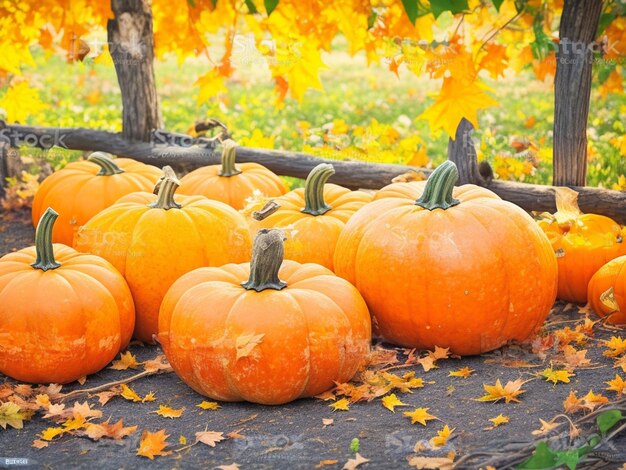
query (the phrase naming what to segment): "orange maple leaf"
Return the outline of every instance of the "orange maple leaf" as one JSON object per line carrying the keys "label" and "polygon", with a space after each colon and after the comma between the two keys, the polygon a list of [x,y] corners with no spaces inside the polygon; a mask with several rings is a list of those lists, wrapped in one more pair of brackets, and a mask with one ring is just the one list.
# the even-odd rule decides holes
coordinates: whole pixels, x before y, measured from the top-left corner
{"label": "orange maple leaf", "polygon": [[610,386],[605,389],[607,390],[614,391],[620,395],[625,394],[626,394],[626,381],[624,381],[617,373],[615,377],[613,380],[612,380],[605,382],[605,383]]}
{"label": "orange maple leaf", "polygon": [[168,444],[165,440],[170,436],[165,434],[165,430],[162,429],[156,432],[145,431],[142,435],[136,455],[146,457],[152,460],[157,456],[165,456],[171,454],[171,451],[164,451]]}
{"label": "orange maple leaf", "polygon": [[155,413],[163,417],[168,418],[177,418],[181,417],[185,409],[184,407],[179,409],[174,409],[170,407],[164,405],[160,405],[158,410],[152,412],[150,413]]}
{"label": "orange maple leaf", "polygon": [[500,44],[491,42],[485,46],[484,50],[485,54],[481,59],[479,63],[479,68],[483,69],[488,71],[493,79],[497,79],[500,76],[504,76],[504,72],[508,66],[508,59],[506,55],[506,47]]}
{"label": "orange maple leaf", "polygon": [[130,368],[137,368],[140,364],[135,357],[129,350],[124,353],[120,353],[120,359],[113,361],[112,365],[109,369],[118,370],[126,370]]}
{"label": "orange maple leaf", "polygon": [[495,385],[491,385],[483,384],[486,394],[478,399],[478,401],[485,401],[496,402],[502,399],[504,399],[506,403],[512,402],[519,402],[518,396],[525,392],[525,390],[521,390],[521,386],[525,383],[520,379],[513,381],[508,381],[503,387],[499,379],[497,379]]}

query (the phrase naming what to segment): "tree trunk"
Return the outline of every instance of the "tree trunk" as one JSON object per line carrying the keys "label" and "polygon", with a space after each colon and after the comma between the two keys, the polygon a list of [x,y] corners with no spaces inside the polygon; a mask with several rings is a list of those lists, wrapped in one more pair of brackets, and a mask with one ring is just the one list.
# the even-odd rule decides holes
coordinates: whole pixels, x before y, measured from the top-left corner
{"label": "tree trunk", "polygon": [[162,127],[158,103],[153,65],[154,59],[154,42],[151,5],[150,0],[111,0],[111,6],[116,18],[109,20],[107,28],[110,53],[114,63],[122,96],[123,112],[123,134],[127,139],[149,142],[152,130]]}
{"label": "tree trunk", "polygon": [[7,182],[6,179],[9,176],[8,173],[9,144],[0,140],[0,200],[5,196],[5,187]]}
{"label": "tree trunk", "polygon": [[459,173],[459,185],[464,184],[474,184],[483,186],[489,183],[493,177],[492,169],[486,161],[482,161],[480,165],[478,164],[477,155],[472,138],[474,127],[469,121],[463,118],[460,122],[457,128],[454,140],[449,139],[448,146],[448,160],[453,161],[457,166]]}
{"label": "tree trunk", "polygon": [[553,184],[557,186],[568,186],[573,185],[584,186],[586,182],[587,160],[587,139],[586,134],[591,86],[594,42],[602,9],[602,0],[565,0],[559,30],[560,39],[557,56],[555,83],[555,102],[553,172]]}

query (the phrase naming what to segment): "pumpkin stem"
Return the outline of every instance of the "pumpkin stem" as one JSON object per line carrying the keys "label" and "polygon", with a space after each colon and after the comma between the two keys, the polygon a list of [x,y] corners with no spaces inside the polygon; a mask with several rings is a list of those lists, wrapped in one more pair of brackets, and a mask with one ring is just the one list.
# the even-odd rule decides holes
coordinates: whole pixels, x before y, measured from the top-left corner
{"label": "pumpkin stem", "polygon": [[223,149],[221,157],[221,161],[222,167],[219,173],[218,172],[219,176],[228,177],[236,175],[241,173],[241,170],[237,169],[235,165],[236,153],[237,144],[232,139],[228,139],[223,142]]}
{"label": "pumpkin stem", "polygon": [[249,280],[241,284],[247,290],[253,290],[260,292],[266,289],[280,290],[288,285],[279,279],[278,273],[284,258],[284,233],[278,229],[260,229],[257,233],[253,244],[251,261],[250,266],[250,275]]}
{"label": "pumpkin stem", "polygon": [[100,171],[96,174],[99,176],[109,176],[117,174],[124,173],[124,170],[117,165],[113,160],[111,154],[103,152],[95,152],[89,155],[87,160],[100,166]]}
{"label": "pumpkin stem", "polygon": [[335,172],[332,164],[322,163],[313,168],[307,177],[305,184],[305,206],[301,212],[316,216],[322,215],[333,208],[324,202],[324,186],[327,181]]}
{"label": "pumpkin stem", "polygon": [[415,203],[415,204],[428,210],[433,210],[439,208],[445,210],[460,203],[460,201],[452,197],[453,188],[459,177],[458,170],[455,164],[451,161],[447,160],[436,168],[427,180],[426,186],[422,195]]}
{"label": "pumpkin stem", "polygon": [[149,204],[149,207],[167,210],[174,208],[180,209],[181,205],[175,202],[174,195],[177,189],[180,185],[180,182],[172,168],[166,165],[163,169],[163,175],[159,180],[155,188],[155,191],[158,195],[158,199],[153,203]]}
{"label": "pumpkin stem", "polygon": [[36,257],[36,261],[31,266],[36,269],[40,269],[44,271],[56,269],[62,265],[54,259],[54,253],[52,241],[52,232],[54,224],[59,214],[56,211],[49,207],[44,213],[40,219],[36,231],[35,239]]}

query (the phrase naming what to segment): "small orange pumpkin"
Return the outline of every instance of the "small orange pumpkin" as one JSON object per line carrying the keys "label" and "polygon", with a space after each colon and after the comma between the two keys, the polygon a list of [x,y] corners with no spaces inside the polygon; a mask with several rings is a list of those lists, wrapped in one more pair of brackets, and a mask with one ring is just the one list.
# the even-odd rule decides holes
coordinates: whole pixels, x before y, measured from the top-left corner
{"label": "small orange pumpkin", "polygon": [[253,162],[235,165],[236,149],[237,145],[231,140],[226,140],[223,145],[223,152],[221,158],[221,165],[212,165],[199,168],[189,173],[182,178],[178,194],[195,195],[201,195],[211,199],[222,201],[238,210],[243,209],[246,205],[246,200],[252,197],[255,190],[259,191],[262,196],[271,197],[281,196],[287,192],[288,188],[281,178],[263,166]]}
{"label": "small orange pumpkin", "polygon": [[273,200],[279,206],[278,210],[261,220],[249,219],[252,234],[263,228],[279,228],[288,231],[289,236],[285,244],[285,258],[303,263],[311,262],[333,269],[333,259],[336,242],[346,223],[356,211],[372,200],[372,194],[361,191],[353,191],[334,184],[325,184],[335,170],[332,165],[323,163],[313,168],[307,178],[304,188],[299,188]]}
{"label": "small orange pumpkin", "polygon": [[620,225],[608,217],[596,214],[583,214],[580,210],[577,203],[578,192],[565,187],[560,187],[555,189],[557,210],[555,214],[543,214],[538,223],[550,240],[558,261],[559,277],[558,298],[570,302],[583,303],[587,301],[588,284],[595,272],[608,261],[622,255],[626,254],[626,243],[623,239],[624,234]]}
{"label": "small orange pumpkin", "polygon": [[152,341],[152,336],[157,333],[159,308],[166,291],[178,277],[200,266],[217,266],[230,262],[242,262],[248,258],[251,250],[251,238],[245,218],[229,205],[199,196],[174,196],[179,182],[171,168],[165,167],[163,180],[159,183],[158,196],[151,193],[140,192],[127,195],[89,220],[78,232],[75,245],[78,250],[98,254],[112,263],[126,279],[135,300],[136,316],[135,337],[146,342]]}
{"label": "small orange pumpkin", "polygon": [[184,275],[174,283],[164,298],[159,317],[159,338],[169,362],[182,380],[199,393],[221,401],[248,401],[270,405],[281,404],[303,397],[313,396],[333,388],[336,382],[345,382],[351,379],[367,356],[371,338],[371,323],[366,304],[357,290],[347,282],[320,265],[283,261],[283,233],[278,230],[259,230],[255,239],[251,263],[226,265],[219,268],[201,268]]}
{"label": "small orange pumpkin", "polygon": [[453,162],[447,160],[432,173],[426,184],[420,182],[391,184],[377,193],[376,200],[362,208],[350,219],[338,240],[335,255],[335,272],[354,284],[363,295],[372,314],[374,327],[385,340],[406,347],[432,349],[436,346],[449,347],[454,354],[465,355],[479,354],[497,348],[510,341],[523,341],[541,325],[549,313],[556,295],[557,277],[556,260],[547,238],[528,214],[513,204],[502,200],[489,190],[473,185],[453,188],[459,174]]}
{"label": "small orange pumpkin", "polygon": [[120,273],[107,261],[94,255],[84,254],[62,244],[52,244],[52,229],[58,214],[48,207],[39,222],[34,246],[0,257],[0,373],[21,381],[36,383],[67,383],[101,370],[123,349],[129,344],[135,321],[133,300],[129,288]]}
{"label": "small orange pumpkin", "polygon": [[588,299],[591,306],[598,315],[602,317],[608,316],[608,323],[619,325],[626,325],[626,256],[621,256],[610,261],[603,266],[594,274],[589,283],[588,288]]}
{"label": "small orange pumpkin", "polygon": [[35,195],[32,210],[32,220],[35,228],[46,207],[55,207],[60,214],[52,235],[52,241],[72,246],[76,230],[93,216],[125,195],[137,191],[151,191],[161,174],[158,168],[125,158],[111,159],[109,154],[102,152],[93,152],[86,161],[73,162],[45,179]]}

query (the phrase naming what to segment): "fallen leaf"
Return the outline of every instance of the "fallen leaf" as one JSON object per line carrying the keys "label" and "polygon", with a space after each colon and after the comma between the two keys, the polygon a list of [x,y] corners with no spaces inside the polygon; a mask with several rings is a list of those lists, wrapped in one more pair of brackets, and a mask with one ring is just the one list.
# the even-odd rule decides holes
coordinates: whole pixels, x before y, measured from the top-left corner
{"label": "fallen leaf", "polygon": [[475,371],[471,369],[468,367],[463,367],[465,368],[461,368],[454,371],[449,372],[448,376],[451,377],[456,377],[467,378]]}
{"label": "fallen leaf", "polygon": [[120,353],[120,360],[114,360],[110,369],[117,370],[121,370],[134,369],[140,366],[140,364],[135,357],[129,350],[124,353]]}
{"label": "fallen leaf", "polygon": [[570,382],[569,378],[575,376],[575,374],[571,373],[566,370],[554,370],[551,368],[547,368],[539,375],[544,377],[546,381],[554,382],[552,383],[556,384],[559,382],[568,383]]}
{"label": "fallen leaf", "polygon": [[403,415],[411,418],[411,424],[419,423],[426,426],[428,420],[433,420],[438,418],[428,413],[428,408],[415,408],[415,410],[411,412],[403,412]]}
{"label": "fallen leaf", "polygon": [[615,360],[614,366],[612,367],[617,368],[621,368],[623,372],[626,372],[626,355]]}
{"label": "fallen leaf", "polygon": [[45,441],[39,439],[35,439],[33,442],[32,447],[36,448],[37,449],[41,449],[45,447],[48,447],[49,443]]}
{"label": "fallen leaf", "polygon": [[20,406],[12,402],[7,402],[0,404],[0,426],[5,429],[10,426],[16,429],[22,429],[24,417]]}
{"label": "fallen leaf", "polygon": [[478,399],[480,401],[487,401],[496,402],[504,398],[506,403],[515,402],[519,402],[518,396],[525,392],[525,390],[521,390],[521,386],[525,383],[520,379],[514,381],[510,381],[503,387],[499,379],[497,379],[495,385],[491,385],[483,384],[486,394]]}
{"label": "fallen leaf", "polygon": [[574,392],[570,390],[570,394],[566,398],[563,403],[565,413],[570,414],[577,412],[584,408],[582,399],[578,398]]}
{"label": "fallen leaf", "polygon": [[253,333],[245,335],[240,335],[236,340],[236,347],[237,353],[236,360],[239,360],[241,358],[247,357],[251,354],[255,347],[261,343],[263,338],[265,335],[264,333],[256,335]]}
{"label": "fallen leaf", "polygon": [[343,467],[343,470],[353,470],[355,469],[362,464],[369,462],[369,459],[367,459],[363,457],[357,452],[354,459],[349,459]]}
{"label": "fallen leaf", "polygon": [[135,402],[141,402],[142,398],[132,389],[125,384],[121,384],[122,393],[121,391],[121,396],[127,400]]}
{"label": "fallen leaf", "polygon": [[171,451],[167,451],[163,450],[168,446],[166,439],[170,436],[165,434],[165,430],[162,429],[156,432],[144,431],[142,435],[136,455],[146,457],[152,460],[157,456],[165,456],[171,454]]}
{"label": "fallen leaf", "polygon": [[448,470],[452,470],[453,466],[453,460],[449,458],[443,457],[427,457],[417,456],[409,458],[409,465],[418,469],[431,469]]}
{"label": "fallen leaf", "polygon": [[592,390],[591,390],[583,397],[584,405],[590,411],[592,411],[599,406],[609,403],[609,399],[601,394],[594,394]]}
{"label": "fallen leaf", "polygon": [[181,435],[180,437],[179,435],[179,441],[178,439],[179,444],[184,446],[185,445],[187,444],[187,440],[185,436]]}
{"label": "fallen leaf", "polygon": [[382,398],[382,402],[383,406],[393,412],[395,412],[395,407],[398,406],[408,406],[408,405],[402,402],[397,398],[396,394],[391,394]]}
{"label": "fallen leaf", "polygon": [[505,424],[509,422],[510,418],[502,415],[503,414],[500,414],[494,418],[490,418],[489,420],[493,423],[492,427],[488,429],[492,429],[497,427],[503,424]]}
{"label": "fallen leaf", "polygon": [[50,441],[56,437],[66,432],[65,428],[59,427],[50,427],[42,431],[39,435],[39,437],[45,441]]}
{"label": "fallen leaf", "polygon": [[172,369],[170,365],[162,353],[153,359],[143,362],[144,370],[148,372],[167,371],[171,371]]}
{"label": "fallen leaf", "polygon": [[338,463],[338,460],[334,459],[326,459],[328,460],[323,460],[318,463],[315,467],[316,468],[321,468],[325,466],[334,465]]}
{"label": "fallen leaf", "polygon": [[328,426],[332,426],[334,423],[334,419],[328,418],[323,418],[322,420],[323,426],[324,428]]}
{"label": "fallen leaf", "polygon": [[62,385],[56,384],[53,383],[46,386],[40,386],[39,389],[39,393],[45,394],[49,396],[52,400],[59,398],[61,395]]}
{"label": "fallen leaf", "polygon": [[438,367],[435,363],[435,359],[431,356],[429,355],[424,357],[417,360],[417,363],[421,365],[422,366],[424,371],[427,372],[431,370],[431,369],[438,368]]}
{"label": "fallen leaf", "polygon": [[30,397],[33,393],[33,390],[31,385],[23,384],[17,384],[13,389],[14,393],[26,398]]}
{"label": "fallen leaf", "polygon": [[613,336],[610,340],[602,342],[607,349],[603,354],[604,356],[609,357],[617,357],[623,355],[626,351],[626,340],[622,339],[621,337],[617,337]]}
{"label": "fallen leaf", "polygon": [[567,370],[572,371],[576,368],[581,367],[589,366],[592,362],[586,357],[587,351],[586,349],[580,350],[576,350],[572,345],[567,345],[562,349],[563,355],[563,363]]}
{"label": "fallen leaf", "polygon": [[109,424],[110,420],[100,423],[89,423],[85,430],[85,435],[91,439],[96,441],[103,437],[109,438],[115,440],[120,440],[132,434],[137,430],[137,426],[124,427],[122,418],[116,424]]}
{"label": "fallen leaf", "polygon": [[613,380],[605,382],[609,386],[605,390],[614,391],[620,395],[626,394],[626,383],[617,373]]}
{"label": "fallen leaf", "polygon": [[436,448],[444,446],[455,429],[455,428],[450,429],[448,425],[444,425],[444,426],[441,430],[437,431],[437,436],[433,437],[430,441],[431,445]]}
{"label": "fallen leaf", "polygon": [[115,390],[108,390],[110,391],[106,391],[95,394],[98,398],[98,402],[103,406],[112,398],[121,394],[121,391]]}
{"label": "fallen leaf", "polygon": [[217,469],[218,470],[237,470],[241,467],[238,464],[234,463],[229,465],[224,465],[216,467]]}
{"label": "fallen leaf", "polygon": [[216,410],[220,408],[221,407],[217,402],[213,402],[203,401],[200,404],[196,405],[198,407],[204,410]]}
{"label": "fallen leaf", "polygon": [[436,346],[434,351],[429,351],[428,354],[430,356],[435,360],[444,359],[448,358],[450,356],[449,349],[450,348],[443,348]]}
{"label": "fallen leaf", "polygon": [[85,384],[87,380],[87,376],[83,376],[79,378],[78,377],[77,381],[80,385],[84,385]]}
{"label": "fallen leaf", "polygon": [[196,432],[195,434],[196,438],[196,442],[200,442],[207,445],[211,447],[215,447],[216,443],[226,439],[221,432],[206,431],[206,430],[202,432]]}
{"label": "fallen leaf", "polygon": [[3,400],[7,398],[12,395],[13,395],[13,388],[8,384],[3,384],[1,385],[0,386],[0,400]]}
{"label": "fallen leaf", "polygon": [[46,414],[42,417],[45,419],[54,418],[59,418],[63,417],[67,414],[65,410],[65,404],[51,404],[47,409],[47,410]]}
{"label": "fallen leaf", "polygon": [[348,411],[349,409],[349,403],[347,399],[343,398],[329,405],[334,411],[342,410],[340,411]]}
{"label": "fallen leaf", "polygon": [[149,392],[141,401],[142,403],[155,401],[156,399],[154,392]]}
{"label": "fallen leaf", "polygon": [[153,411],[150,413],[155,413],[163,417],[168,418],[177,418],[181,417],[185,409],[184,407],[179,409],[174,409],[164,405],[160,405],[158,411]]}
{"label": "fallen leaf", "polygon": [[102,417],[102,411],[100,410],[91,409],[87,401],[81,404],[76,401],[71,411],[74,418],[81,416],[84,418],[98,418]]}
{"label": "fallen leaf", "polygon": [[548,422],[543,420],[544,419],[539,419],[541,424],[541,428],[537,430],[532,431],[531,434],[536,436],[545,434],[546,433],[558,427],[560,423],[552,421]]}
{"label": "fallen leaf", "polygon": [[77,416],[69,419],[62,423],[62,424],[66,431],[72,431],[84,428],[88,424],[84,417],[78,414]]}

